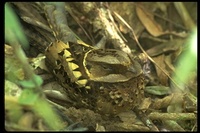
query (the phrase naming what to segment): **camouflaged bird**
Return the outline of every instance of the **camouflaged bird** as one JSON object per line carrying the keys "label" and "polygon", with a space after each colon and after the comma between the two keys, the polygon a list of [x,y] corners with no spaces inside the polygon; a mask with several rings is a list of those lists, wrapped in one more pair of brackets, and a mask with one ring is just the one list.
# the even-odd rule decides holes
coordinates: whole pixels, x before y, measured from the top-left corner
{"label": "camouflaged bird", "polygon": [[[132,109],[141,103],[142,99],[144,96],[144,81],[142,69],[139,63],[131,58],[130,58],[128,54],[122,51],[114,49],[99,49],[85,43],[77,38],[73,32],[70,29],[67,24],[66,15],[62,12],[66,9],[61,5],[47,4],[43,6],[44,15],[42,16],[46,19],[51,31],[55,39],[49,46],[44,48],[46,57],[46,64],[51,72],[55,75],[59,82],[65,89],[66,94],[70,97],[75,104],[73,105],[78,108],[82,107],[91,109],[102,114],[106,114],[111,115],[119,113],[128,110]],[[43,33],[37,26],[33,26],[38,32]],[[38,49],[44,44],[38,43],[37,45]],[[22,11],[22,7],[18,6],[19,10]],[[41,40],[38,37],[36,40],[37,41]],[[32,5],[28,5],[32,7]],[[30,37],[30,33],[28,36]]]}

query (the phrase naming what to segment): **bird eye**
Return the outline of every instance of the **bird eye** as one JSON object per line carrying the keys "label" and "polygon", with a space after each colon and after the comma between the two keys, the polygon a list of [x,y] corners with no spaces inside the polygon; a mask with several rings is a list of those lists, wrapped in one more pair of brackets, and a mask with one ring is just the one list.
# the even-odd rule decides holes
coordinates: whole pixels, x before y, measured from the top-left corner
{"label": "bird eye", "polygon": [[112,68],[110,66],[103,64],[101,64],[101,66],[104,70],[108,71],[112,71]]}

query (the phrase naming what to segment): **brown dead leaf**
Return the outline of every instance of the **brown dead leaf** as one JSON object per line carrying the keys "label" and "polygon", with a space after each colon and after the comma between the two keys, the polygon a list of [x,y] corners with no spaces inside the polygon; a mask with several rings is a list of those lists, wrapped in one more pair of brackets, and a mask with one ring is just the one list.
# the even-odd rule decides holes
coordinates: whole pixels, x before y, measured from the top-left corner
{"label": "brown dead leaf", "polygon": [[172,65],[172,60],[171,55],[167,55],[165,59],[166,68],[167,68],[170,73],[175,72],[175,68],[173,64]]}
{"label": "brown dead leaf", "polygon": [[24,114],[23,114],[21,118],[19,119],[18,124],[20,126],[25,127],[29,129],[31,129],[34,121],[34,117],[33,113],[29,112],[28,112]]}
{"label": "brown dead leaf", "polygon": [[[141,33],[144,29],[144,27],[139,20],[135,11],[135,5],[134,3],[126,2],[113,2],[109,3],[110,5],[110,9],[115,12],[123,18],[126,22],[127,23],[129,24],[132,29],[134,29],[134,31],[136,35],[137,36],[141,34]],[[118,19],[120,18],[115,17],[115,14],[114,16],[116,20],[117,22],[118,20],[119,26],[120,31],[126,34],[126,33],[130,32],[130,29],[120,20]]]}
{"label": "brown dead leaf", "polygon": [[[157,76],[158,76],[160,81],[162,85],[167,86],[168,86],[168,77],[164,74],[162,70],[157,67],[156,68]],[[165,72],[169,72],[166,70],[165,59],[165,55],[163,54],[161,55],[153,58],[153,59]]]}
{"label": "brown dead leaf", "polygon": [[152,56],[156,56],[162,54],[172,52],[174,52],[174,58],[177,58],[178,54],[179,56],[182,51],[183,44],[185,41],[185,39],[176,39],[174,40],[168,41],[160,44],[151,48],[146,51],[148,55],[152,57]]}
{"label": "brown dead leaf", "polygon": [[181,93],[174,93],[174,95],[171,100],[170,104],[167,108],[167,112],[172,113],[177,112],[175,113],[179,113],[183,111],[183,105],[182,107],[183,101],[183,94]]}
{"label": "brown dead leaf", "polygon": [[146,10],[140,5],[141,6],[136,6],[136,11],[137,15],[142,23],[150,34],[156,37],[162,35],[166,33],[164,32],[163,31],[163,30],[161,26],[154,20],[154,15],[148,11]]}
{"label": "brown dead leaf", "polygon": [[163,108],[167,108],[170,104],[170,101],[171,103],[173,96],[174,98],[174,94],[172,94],[170,95],[165,97],[161,99],[155,99],[153,105],[152,103],[151,108],[155,109],[156,110]]}

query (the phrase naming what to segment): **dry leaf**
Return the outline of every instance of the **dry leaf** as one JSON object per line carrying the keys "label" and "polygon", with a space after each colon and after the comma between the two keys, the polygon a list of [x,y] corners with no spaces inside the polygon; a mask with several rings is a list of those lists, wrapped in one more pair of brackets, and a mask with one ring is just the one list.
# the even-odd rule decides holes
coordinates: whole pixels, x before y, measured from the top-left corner
{"label": "dry leaf", "polygon": [[174,94],[172,94],[170,95],[165,97],[161,99],[159,98],[160,99],[155,99],[154,102],[151,107],[152,108],[156,110],[163,108],[167,108],[170,104],[172,100],[172,99],[174,96]]}
{"label": "dry leaf", "polygon": [[175,72],[175,68],[173,64],[172,63],[172,57],[171,59],[172,56],[171,55],[167,55],[165,59],[166,68],[168,69],[169,73],[173,73],[172,72],[174,73]]}
{"label": "dry leaf", "polygon": [[[168,86],[168,77],[164,74],[162,70],[157,67],[156,68],[157,76],[158,76],[160,81],[162,85],[167,86]],[[165,55],[163,54],[161,55],[153,58],[153,59],[164,71],[168,73],[167,69],[166,71],[166,66],[164,62],[166,61],[164,61],[165,59]]]}
{"label": "dry leaf", "polygon": [[172,99],[171,100],[170,104],[167,108],[167,112],[170,113],[175,113],[173,112],[180,113],[183,111],[182,103],[183,105],[183,94],[181,93],[174,93],[174,95]]}
{"label": "dry leaf", "polygon": [[174,5],[180,16],[184,23],[185,27],[186,27],[191,30],[195,28],[196,26],[196,25],[192,19],[186,8],[183,3],[184,2],[174,2]]}
{"label": "dry leaf", "polygon": [[173,52],[175,51],[174,56],[174,58],[178,58],[177,57],[182,51],[182,46],[185,40],[186,39],[177,39],[169,41],[168,41],[160,44],[151,48],[146,51],[149,56],[155,56],[166,53]]}
{"label": "dry leaf", "polygon": [[24,114],[23,114],[21,118],[19,119],[18,124],[20,126],[25,127],[29,129],[32,128],[33,123],[34,121],[34,117],[33,113],[29,112],[28,112]]}
{"label": "dry leaf", "polygon": [[[123,18],[126,22],[127,23],[131,26],[132,30],[133,28],[136,35],[137,36],[141,34],[141,33],[144,29],[144,27],[140,22],[135,11],[135,5],[134,3],[126,2],[113,2],[109,3],[110,5],[110,9],[115,12]],[[120,31],[126,34],[126,33],[130,32],[130,29],[120,20],[118,19],[120,18],[115,17],[116,21],[118,21],[119,25],[119,27]]]}
{"label": "dry leaf", "polygon": [[156,37],[161,35],[165,34],[163,31],[162,27],[154,20],[154,18],[153,14],[152,14],[143,8],[142,8],[141,4],[140,6],[136,6],[136,11],[137,15],[142,23],[150,34]]}

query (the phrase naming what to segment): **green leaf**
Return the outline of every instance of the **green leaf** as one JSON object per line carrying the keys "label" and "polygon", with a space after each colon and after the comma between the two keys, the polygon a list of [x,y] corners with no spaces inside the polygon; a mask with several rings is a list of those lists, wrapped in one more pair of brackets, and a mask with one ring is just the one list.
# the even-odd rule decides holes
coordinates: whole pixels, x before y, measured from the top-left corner
{"label": "green leaf", "polygon": [[5,111],[8,111],[6,112],[8,116],[7,116],[9,119],[9,121],[14,122],[18,122],[21,117],[23,114],[23,110],[21,106],[12,99],[12,101],[10,97],[10,100],[8,96],[5,101]]}
{"label": "green leaf", "polygon": [[15,41],[19,41],[21,45],[22,45],[24,49],[28,49],[29,48],[28,41],[25,36],[22,28],[20,23],[19,22],[19,21],[11,7],[10,7],[8,3],[6,3],[5,6],[5,38],[8,43],[9,41],[9,43],[14,45],[17,42]]}
{"label": "green leaf", "polygon": [[34,105],[37,100],[39,97],[39,93],[35,93],[37,92],[33,90],[35,89],[24,89],[18,100],[19,100],[20,105],[21,104],[28,105]]}
{"label": "green leaf", "polygon": [[53,110],[52,106],[46,101],[47,100],[41,97],[39,98],[38,98],[33,107],[34,112],[36,113],[43,118],[46,123],[54,130],[57,130],[58,131],[64,128],[65,126],[65,125],[60,118],[56,113],[55,110]]}
{"label": "green leaf", "polygon": [[27,80],[19,81],[19,84],[24,88],[34,88],[38,87],[42,85],[43,81],[41,77],[37,75],[34,75],[31,80]]}
{"label": "green leaf", "polygon": [[37,86],[37,87],[42,85],[43,81],[41,77],[37,75],[34,75],[32,78],[35,82]]}
{"label": "green leaf", "polygon": [[146,86],[145,88],[145,92],[149,93],[150,94],[157,95],[161,95],[159,96],[169,94],[170,90],[170,88],[169,87],[161,86]]}
{"label": "green leaf", "polygon": [[[190,81],[190,76],[187,75],[191,75],[192,72],[196,72],[197,74],[197,44],[197,28],[195,28],[193,32],[186,42],[185,43],[190,47],[183,53],[182,53],[177,64],[176,71],[174,75],[173,74],[173,78],[179,85],[180,86],[184,86],[184,84]],[[179,88],[183,91],[184,91],[185,87],[183,87]]]}
{"label": "green leaf", "polygon": [[22,80],[24,81],[19,81],[19,84],[24,88],[35,88],[36,87],[35,83],[31,80]]}

